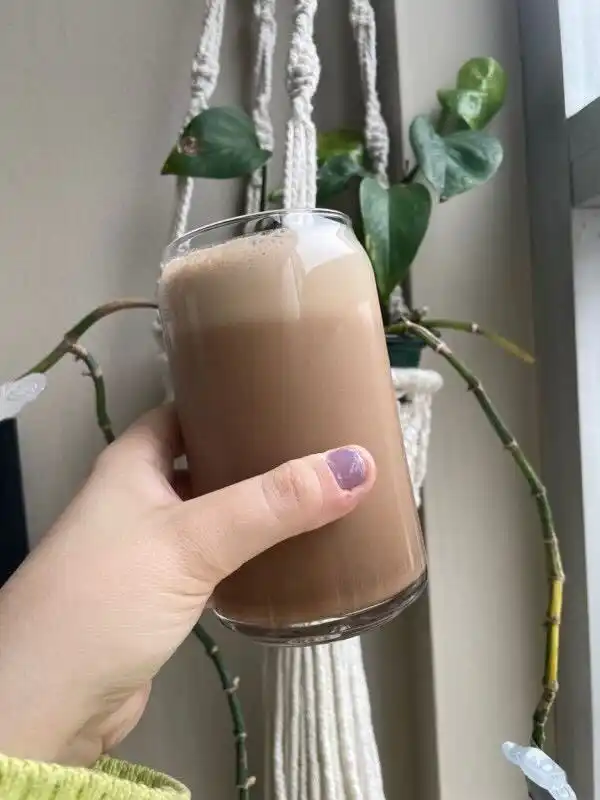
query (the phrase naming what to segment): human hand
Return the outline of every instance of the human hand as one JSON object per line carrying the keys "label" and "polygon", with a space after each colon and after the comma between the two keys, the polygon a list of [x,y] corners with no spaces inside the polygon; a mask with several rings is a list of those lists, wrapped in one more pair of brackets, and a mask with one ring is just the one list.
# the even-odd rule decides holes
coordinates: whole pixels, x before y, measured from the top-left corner
{"label": "human hand", "polygon": [[375,483],[375,468],[370,455],[361,449],[364,483],[349,492],[339,486],[339,471],[326,454],[307,456],[266,474],[200,498],[183,501],[174,488],[174,460],[183,451],[174,410],[167,406],[149,412],[101,455],[81,492],[0,593],[0,754],[62,763],[89,764],[124,738],[138,722],[147,703],[152,679],[192,630],[217,583],[252,557],[285,539],[319,527],[350,512]]}

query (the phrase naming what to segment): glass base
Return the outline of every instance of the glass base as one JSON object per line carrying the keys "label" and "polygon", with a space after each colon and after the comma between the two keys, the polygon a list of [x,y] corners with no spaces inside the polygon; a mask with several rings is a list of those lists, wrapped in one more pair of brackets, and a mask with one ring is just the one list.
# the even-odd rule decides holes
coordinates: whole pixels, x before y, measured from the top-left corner
{"label": "glass base", "polygon": [[375,629],[392,620],[420,596],[427,584],[427,570],[425,570],[419,579],[391,599],[363,610],[342,617],[323,619],[315,622],[294,624],[287,627],[272,629],[246,622],[230,619],[215,611],[216,616],[223,625],[262,644],[282,646],[306,646],[344,640]]}

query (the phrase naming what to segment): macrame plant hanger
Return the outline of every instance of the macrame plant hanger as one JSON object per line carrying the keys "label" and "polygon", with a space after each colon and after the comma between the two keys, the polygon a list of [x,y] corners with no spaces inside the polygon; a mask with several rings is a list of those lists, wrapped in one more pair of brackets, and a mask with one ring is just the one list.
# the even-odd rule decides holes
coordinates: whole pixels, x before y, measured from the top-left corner
{"label": "macrame plant hanger", "polygon": [[[360,638],[337,643],[303,648],[265,648],[264,691],[266,722],[266,785],[259,795],[267,800],[384,800],[383,782],[374,732]],[[313,99],[320,77],[320,63],[314,40],[314,22],[319,0],[294,0],[293,27],[287,66],[287,88],[293,110],[287,124],[284,175],[284,208],[311,208],[316,204],[317,154],[317,133],[312,119]],[[389,138],[378,96],[375,16],[369,0],[348,0],[349,14],[359,59],[365,111],[365,145],[376,175],[387,185]],[[442,378],[435,372],[419,369],[391,369],[414,490],[418,501],[425,473],[431,418],[432,396],[442,386]],[[260,145],[272,151],[275,143],[269,111],[276,35],[276,0],[253,0],[256,33],[253,118]],[[183,126],[208,105],[218,77],[226,0],[207,0],[201,36],[193,61],[190,105]],[[194,185],[191,178],[178,178],[172,230],[173,238],[186,232]],[[249,178],[245,208],[249,212],[259,211],[266,189],[262,170]],[[394,302],[403,308],[402,296],[397,292]]]}

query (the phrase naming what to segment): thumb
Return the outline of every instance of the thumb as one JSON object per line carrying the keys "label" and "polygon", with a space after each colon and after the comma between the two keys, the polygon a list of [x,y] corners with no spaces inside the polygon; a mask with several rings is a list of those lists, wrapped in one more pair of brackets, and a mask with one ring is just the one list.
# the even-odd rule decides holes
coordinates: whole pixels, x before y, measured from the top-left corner
{"label": "thumb", "polygon": [[172,525],[176,529],[177,539],[184,546],[195,577],[215,585],[247,561],[281,541],[307,531],[313,530],[344,516],[354,509],[374,485],[376,471],[373,459],[367,451],[357,446],[348,446],[323,454],[312,455],[286,463],[269,472],[229,487],[178,505],[172,512]]}

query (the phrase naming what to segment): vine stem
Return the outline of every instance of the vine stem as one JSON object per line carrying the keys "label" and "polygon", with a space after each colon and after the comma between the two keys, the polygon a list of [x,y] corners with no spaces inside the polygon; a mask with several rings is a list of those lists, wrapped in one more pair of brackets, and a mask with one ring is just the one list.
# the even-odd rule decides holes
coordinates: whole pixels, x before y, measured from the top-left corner
{"label": "vine stem", "polygon": [[204,647],[206,654],[212,661],[218,673],[222,688],[226,695],[233,726],[236,754],[236,787],[238,795],[238,800],[247,800],[250,795],[250,789],[256,784],[256,778],[249,772],[247,748],[246,744],[247,734],[240,702],[238,696],[239,678],[231,676],[224,663],[218,646],[215,641],[201,624],[197,623],[194,627],[194,633]]}
{"label": "vine stem", "polygon": [[542,530],[549,584],[549,593],[546,618],[546,643],[542,694],[534,712],[531,742],[536,747],[543,748],[545,741],[545,728],[558,691],[559,644],[563,597],[563,587],[565,578],[559,544],[545,487],[524,454],[521,448],[490,399],[480,380],[451,350],[444,341],[423,325],[405,318],[398,326],[420,338],[426,345],[438,354],[458,373],[473,394],[497,436],[511,456],[527,483],[534,498]]}
{"label": "vine stem", "polygon": [[106,387],[102,371],[99,364],[89,351],[78,343],[83,334],[97,322],[105,317],[120,311],[135,309],[156,309],[157,305],[154,301],[139,299],[124,299],[107,303],[98,307],[86,315],[67,331],[56,346],[36,364],[21,376],[33,373],[46,373],[60,361],[65,355],[72,354],[76,359],[85,363],[87,367],[94,386],[97,424],[101,431],[108,445],[115,439],[114,431],[107,407]]}
{"label": "vine stem", "polygon": [[[480,326],[477,322],[439,318],[441,319],[424,318],[419,315],[409,320],[433,332],[446,329],[469,333],[485,338],[519,359],[528,364],[534,364],[535,360],[533,356],[518,345],[505,337]],[[404,322],[388,326],[385,333],[400,333],[406,330]]]}
{"label": "vine stem", "polygon": [[124,299],[107,303],[98,307],[86,315],[77,323],[65,333],[62,339],[46,356],[21,376],[33,373],[44,373],[59,362],[70,350],[71,345],[76,344],[83,334],[97,322],[107,316],[123,310],[138,309],[157,309],[157,302],[143,299]]}
{"label": "vine stem", "polygon": [[88,350],[78,343],[70,343],[68,350],[76,359],[83,362],[87,366],[88,374],[94,384],[97,423],[104,436],[106,443],[109,444],[115,440],[115,436],[110,418],[107,410],[105,381],[102,371],[98,363]]}

